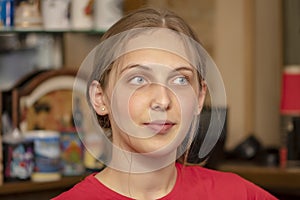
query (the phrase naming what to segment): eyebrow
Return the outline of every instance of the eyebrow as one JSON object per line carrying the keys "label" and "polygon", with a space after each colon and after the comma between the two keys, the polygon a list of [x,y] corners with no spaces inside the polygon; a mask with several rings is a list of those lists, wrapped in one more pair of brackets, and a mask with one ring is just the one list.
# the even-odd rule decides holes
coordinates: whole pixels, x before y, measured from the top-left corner
{"label": "eyebrow", "polygon": [[139,68],[149,71],[153,70],[149,67],[144,65],[138,64],[131,64],[133,65],[129,65],[124,68],[121,70],[121,75],[124,71],[134,68]]}
{"label": "eyebrow", "polygon": [[[146,65],[136,64],[131,64],[133,65],[129,65],[124,68],[121,71],[121,75],[124,71],[134,68],[140,68],[148,71],[152,71],[151,67],[145,66]],[[193,69],[189,68],[191,67],[181,66],[183,67],[179,67],[172,70],[172,72],[176,72],[181,71],[183,70],[192,72],[192,73],[194,72]]]}
{"label": "eyebrow", "polygon": [[189,68],[191,67],[182,66],[182,67],[175,68],[175,69],[171,71],[180,71],[184,70],[187,71],[191,71],[193,74],[193,69]]}

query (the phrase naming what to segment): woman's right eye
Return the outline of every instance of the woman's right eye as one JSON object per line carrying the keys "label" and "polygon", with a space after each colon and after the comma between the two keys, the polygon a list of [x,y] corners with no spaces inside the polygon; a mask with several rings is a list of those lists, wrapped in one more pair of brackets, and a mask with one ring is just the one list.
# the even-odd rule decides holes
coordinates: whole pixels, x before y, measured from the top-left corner
{"label": "woman's right eye", "polygon": [[129,80],[130,85],[131,84],[138,85],[142,85],[146,84],[147,81],[146,81],[144,77],[140,76],[136,76],[132,78]]}

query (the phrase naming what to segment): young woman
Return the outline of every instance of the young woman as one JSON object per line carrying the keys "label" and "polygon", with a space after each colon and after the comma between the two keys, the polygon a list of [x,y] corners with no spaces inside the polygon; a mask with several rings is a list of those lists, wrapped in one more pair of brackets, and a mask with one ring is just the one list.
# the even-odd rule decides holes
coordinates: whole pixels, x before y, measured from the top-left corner
{"label": "young woman", "polygon": [[[198,39],[192,30],[182,19],[172,12],[147,8],[138,10],[124,17],[114,25],[103,35],[100,45],[87,58],[80,69],[92,67],[88,73],[87,92],[88,100],[97,122],[98,132],[105,134],[108,148],[106,154],[101,161],[105,163],[107,167],[100,172],[91,175],[68,191],[53,199],[117,199],[121,200],[132,199],[150,200],[155,199],[240,199],[277,199],[264,190],[234,174],[214,171],[198,166],[189,166],[185,165],[190,146],[197,131],[199,120],[199,115],[203,106],[207,88],[210,90],[210,95],[224,92],[222,86],[218,85],[215,90],[211,83],[218,82],[210,77],[218,75],[211,60],[199,43]],[[218,115],[217,125],[211,125],[213,132],[218,132],[221,125],[222,115]],[[217,140],[213,136],[203,141],[209,146],[213,146]],[[200,149],[199,156],[203,154],[204,149]]]}

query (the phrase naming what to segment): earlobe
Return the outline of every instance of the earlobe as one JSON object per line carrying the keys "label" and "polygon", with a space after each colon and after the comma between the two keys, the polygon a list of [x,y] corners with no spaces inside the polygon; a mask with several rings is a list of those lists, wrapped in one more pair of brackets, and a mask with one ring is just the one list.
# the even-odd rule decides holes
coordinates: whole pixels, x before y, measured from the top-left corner
{"label": "earlobe", "polygon": [[106,107],[105,95],[103,90],[98,81],[94,80],[91,84],[89,88],[89,90],[90,102],[94,109],[96,113],[103,116],[108,114]]}

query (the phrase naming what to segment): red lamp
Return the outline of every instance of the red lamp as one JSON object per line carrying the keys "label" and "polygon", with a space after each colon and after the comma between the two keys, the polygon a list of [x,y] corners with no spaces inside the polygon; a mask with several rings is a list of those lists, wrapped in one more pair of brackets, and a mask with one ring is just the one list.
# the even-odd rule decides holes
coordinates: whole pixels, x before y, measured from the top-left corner
{"label": "red lamp", "polygon": [[288,66],[284,69],[282,78],[282,82],[281,99],[280,111],[284,118],[284,138],[283,145],[280,151],[280,164],[282,168],[285,168],[287,164],[287,160],[292,159],[299,160],[300,152],[300,148],[297,144],[300,136],[299,128],[295,128],[295,126],[299,126],[300,116],[300,65],[291,65],[293,66]]}

